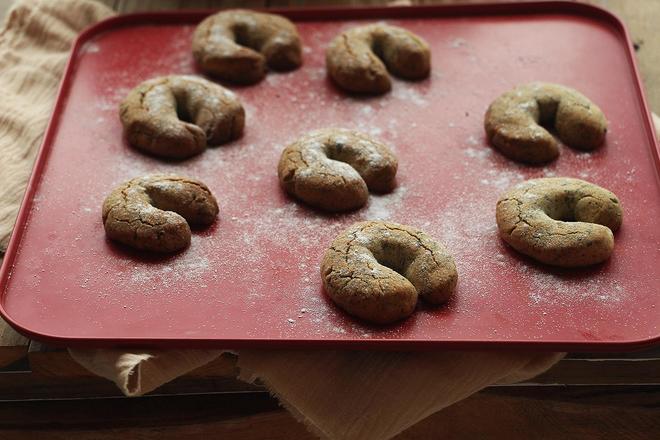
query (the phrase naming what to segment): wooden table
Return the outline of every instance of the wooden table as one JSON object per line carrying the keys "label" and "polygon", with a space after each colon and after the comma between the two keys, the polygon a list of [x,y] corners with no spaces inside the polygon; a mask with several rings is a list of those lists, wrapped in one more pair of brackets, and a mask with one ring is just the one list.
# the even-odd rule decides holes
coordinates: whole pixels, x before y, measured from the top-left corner
{"label": "wooden table", "polygon": [[[137,399],[123,399],[114,384],[90,374],[71,359],[66,350],[48,347],[20,336],[0,320],[0,438],[111,438],[124,435],[130,438],[165,438],[200,437],[254,439],[309,439],[314,438],[270,397],[262,387],[246,384],[236,379],[235,359],[228,355],[164,386],[148,396]],[[589,438],[660,439],[660,348],[632,354],[570,355],[546,373],[530,382],[513,386],[494,386],[426,419],[400,435],[399,439],[446,438],[451,439],[498,438]],[[607,7],[626,20],[637,47],[639,62],[651,107],[660,110],[660,1],[591,0],[596,4]],[[209,8],[242,4],[255,7],[311,4],[305,0],[231,1],[103,0],[120,12],[174,8]],[[326,1],[325,4],[381,4],[389,2],[377,1]],[[12,1],[0,1],[0,14],[4,14]],[[437,1],[419,1],[414,3],[442,3]]]}

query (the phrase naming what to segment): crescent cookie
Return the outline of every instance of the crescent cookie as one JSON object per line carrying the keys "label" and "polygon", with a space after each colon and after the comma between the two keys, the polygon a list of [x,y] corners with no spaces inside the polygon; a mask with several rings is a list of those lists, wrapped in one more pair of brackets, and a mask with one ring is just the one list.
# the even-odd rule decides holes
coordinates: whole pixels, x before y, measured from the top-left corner
{"label": "crescent cookie", "polygon": [[543,263],[565,267],[575,267],[591,265],[607,260],[612,253],[614,245],[613,232],[620,227],[622,220],[622,209],[618,198],[611,192],[594,184],[579,179],[569,178],[541,178],[526,181],[512,188],[499,199],[496,210],[496,218],[500,236],[517,251]]}
{"label": "crescent cookie", "polygon": [[245,122],[245,112],[240,102],[234,93],[218,85],[199,77],[183,75],[172,75],[148,80],[131,90],[120,106],[120,117],[128,142],[136,148],[148,153],[165,158],[176,159],[184,159],[200,153],[206,149],[207,145],[220,145],[242,136]]}
{"label": "crescent cookie", "polygon": [[320,268],[323,285],[330,298],[341,308],[350,314],[370,322],[381,324],[391,323],[409,317],[414,310],[419,297],[434,305],[444,304],[450,299],[456,287],[458,276],[454,261],[444,247],[420,230],[399,224],[379,221],[368,221],[354,224],[336,237],[324,255]]}
{"label": "crescent cookie", "polygon": [[193,36],[192,49],[194,58],[203,71],[220,79],[243,84],[251,84],[260,81],[265,75],[267,66],[272,69],[282,71],[295,69],[302,64],[302,52],[300,38],[294,24],[286,18],[278,15],[239,9],[233,9],[220,12],[208,17],[199,24]]}
{"label": "crescent cookie", "polygon": [[288,194],[314,207],[333,212],[353,210],[362,207],[367,201],[369,191],[380,192],[389,192],[394,188],[398,162],[396,157],[387,146],[360,132],[345,129],[329,128],[312,132],[295,141],[283,150],[278,167],[278,174],[281,185]]}
{"label": "crescent cookie", "polygon": [[535,82],[517,87],[494,100],[485,114],[485,129],[490,143],[509,158],[517,161],[535,164],[548,162],[559,156],[559,146],[557,140],[544,126],[552,126],[562,142],[570,147],[583,150],[592,150],[603,144],[607,129],[607,121],[601,109],[576,90],[557,84]]}
{"label": "crescent cookie", "polygon": [[184,177],[171,175],[150,175],[129,180],[113,190],[104,201],[102,209],[102,217],[107,237],[113,240],[137,249],[158,252],[175,252],[183,249],[189,245],[191,240],[191,232],[189,224],[207,226],[213,223],[218,213],[218,206],[216,200],[207,187],[200,181]]}
{"label": "crescent cookie", "polygon": [[410,80],[422,80],[430,74],[431,55],[429,46],[422,38],[400,27],[383,24],[371,24],[350,29],[337,36],[329,45],[326,52],[326,66],[329,75],[339,87],[350,92],[376,94],[382,94],[391,90],[391,82],[388,72],[398,77]]}

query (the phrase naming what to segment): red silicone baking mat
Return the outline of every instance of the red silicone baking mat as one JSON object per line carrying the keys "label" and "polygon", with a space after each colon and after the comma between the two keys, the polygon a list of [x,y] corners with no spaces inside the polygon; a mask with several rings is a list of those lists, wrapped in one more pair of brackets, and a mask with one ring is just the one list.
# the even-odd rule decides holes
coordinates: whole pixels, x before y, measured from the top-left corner
{"label": "red silicone baking mat", "polygon": [[[304,67],[286,74],[270,73],[264,81],[251,87],[233,87],[247,109],[245,137],[182,162],[166,162],[143,155],[125,144],[117,105],[133,86],[156,75],[197,73],[189,50],[192,32],[204,13],[146,14],[111,19],[84,33],[77,43],[2,271],[2,313],[14,326],[33,337],[66,344],[249,347],[345,347],[378,349],[504,347],[584,350],[637,348],[657,341],[659,333],[660,189],[658,179],[658,157],[628,38],[620,22],[602,10],[575,4],[546,4],[309,11],[284,11],[296,20],[304,43]],[[419,227],[446,245],[457,262],[459,281],[454,300],[437,310],[422,305],[408,320],[385,328],[365,325],[346,315],[325,298],[318,273],[322,254],[335,235],[350,224],[363,219],[385,219]],[[614,191],[621,199],[625,214],[612,259],[604,265],[582,270],[559,270],[536,264],[510,250],[497,236],[494,205],[501,192],[524,179],[543,176],[569,176],[587,179]],[[400,161],[397,190],[386,196],[371,196],[367,207],[351,214],[328,216],[304,207],[285,196],[278,184],[276,169],[281,148],[307,131],[330,125],[367,131],[392,147]],[[487,105],[500,93],[532,79],[555,82],[577,88],[601,106],[611,123],[605,146],[590,154],[563,148],[559,159],[545,167],[521,166],[504,158],[486,144],[482,122]],[[160,257],[136,253],[106,240],[101,220],[101,203],[110,190],[127,179],[150,172],[170,172],[196,177],[207,183],[219,200],[220,218],[211,229],[194,232],[191,247],[179,255]],[[422,82],[394,81],[392,92],[381,97],[357,98],[340,93],[326,78],[323,48],[339,32],[357,24],[381,20],[404,27],[424,37],[432,46],[433,74]]]}

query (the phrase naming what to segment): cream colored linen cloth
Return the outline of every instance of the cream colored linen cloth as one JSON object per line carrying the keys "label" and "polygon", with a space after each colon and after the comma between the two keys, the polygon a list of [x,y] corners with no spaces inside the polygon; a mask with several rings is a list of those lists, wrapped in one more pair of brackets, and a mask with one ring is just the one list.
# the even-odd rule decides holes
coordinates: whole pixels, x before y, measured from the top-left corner
{"label": "cream colored linen cloth", "polygon": [[[428,416],[492,384],[527,380],[545,371],[562,358],[565,353],[542,353],[489,351],[401,352],[241,350],[237,353],[240,379],[251,382],[259,379],[294,415],[318,435],[326,438],[366,440],[390,438]],[[5,19],[4,29],[0,34],[0,84],[4,93],[0,105],[0,249],[5,249],[41,138],[46,126],[72,41],[82,29],[114,13],[106,7],[91,1],[74,1],[20,0]],[[220,356],[224,350],[70,350],[72,357],[92,372],[115,382],[126,396],[139,396]]]}

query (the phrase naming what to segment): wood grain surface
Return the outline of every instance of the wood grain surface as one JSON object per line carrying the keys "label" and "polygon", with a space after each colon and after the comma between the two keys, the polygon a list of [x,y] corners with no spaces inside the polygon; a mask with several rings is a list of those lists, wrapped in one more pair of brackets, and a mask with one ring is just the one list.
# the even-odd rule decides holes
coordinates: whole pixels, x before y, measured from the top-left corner
{"label": "wood grain surface", "polygon": [[[119,400],[114,398],[59,400],[40,400],[25,402],[0,402],[0,437],[4,439],[64,439],[79,438],[100,439],[157,439],[208,438],[253,440],[262,439],[277,440],[294,439],[299,440],[316,438],[286,412],[278,408],[276,402],[265,393],[247,393],[159,396]],[[470,397],[424,420],[397,436],[397,440],[446,439],[454,440],[491,439],[558,439],[567,440],[602,439],[639,440],[660,438],[660,426],[658,420],[660,401],[660,387],[591,387],[494,387]]]}

